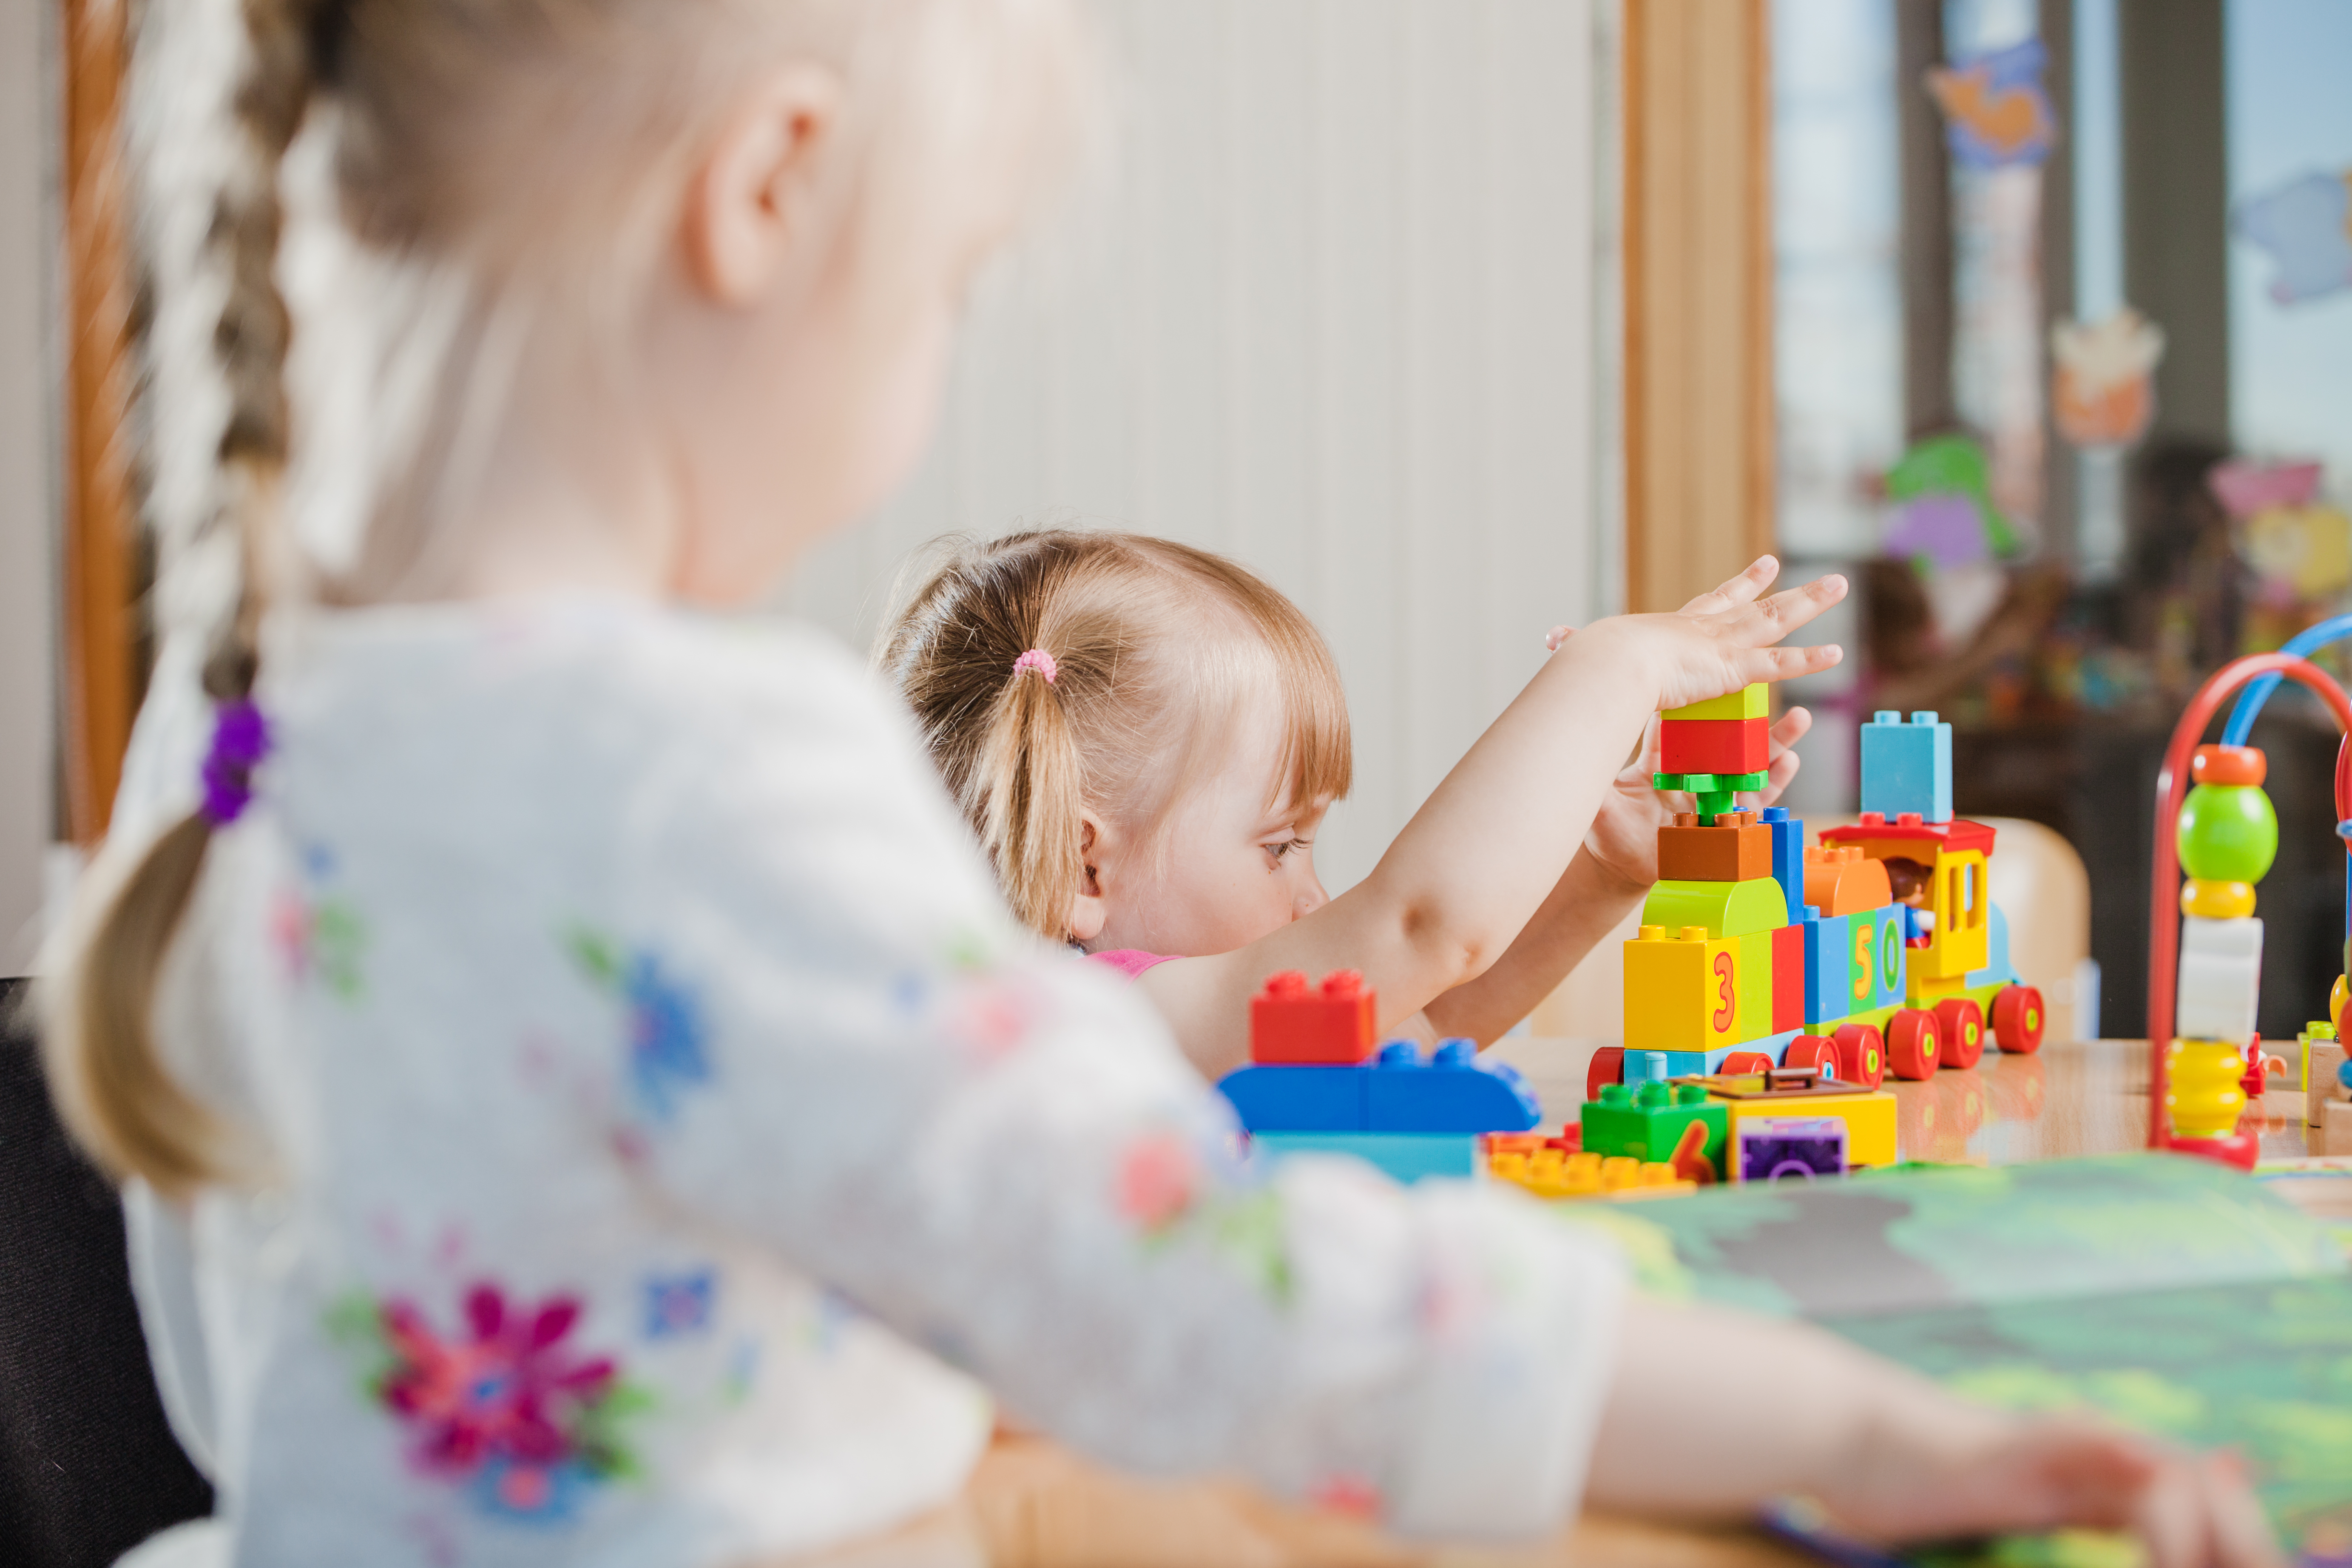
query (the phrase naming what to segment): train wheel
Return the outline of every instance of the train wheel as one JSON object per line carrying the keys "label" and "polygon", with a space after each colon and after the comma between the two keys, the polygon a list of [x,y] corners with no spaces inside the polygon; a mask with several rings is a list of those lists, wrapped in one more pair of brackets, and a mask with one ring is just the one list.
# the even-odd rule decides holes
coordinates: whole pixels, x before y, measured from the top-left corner
{"label": "train wheel", "polygon": [[1893,1016],[1885,1036],[1888,1069],[1897,1078],[1912,1080],[1931,1079],[1939,1067],[1939,1047],[1934,1015],[1925,1010],[1903,1007]]}
{"label": "train wheel", "polygon": [[1977,1003],[1965,997],[1953,997],[1937,1004],[1934,1010],[1941,1047],[1940,1066],[1963,1069],[1975,1067],[1982,1054],[1985,1039],[1982,1012]]}
{"label": "train wheel", "polygon": [[1998,1047],[2005,1053],[2028,1054],[2037,1052],[2042,1043],[2047,1016],[2042,994],[2036,988],[2022,984],[2006,985],[1993,997],[1992,1027]]}
{"label": "train wheel", "polygon": [[1735,1051],[1727,1056],[1717,1070],[1719,1076],[1731,1077],[1761,1074],[1769,1071],[1776,1065],[1768,1054],[1756,1051]]}
{"label": "train wheel", "polygon": [[1843,1078],[1833,1040],[1821,1037],[1801,1036],[1789,1044],[1784,1052],[1781,1065],[1785,1068],[1815,1068],[1822,1080]]}
{"label": "train wheel", "polygon": [[1833,1037],[1838,1055],[1840,1078],[1864,1089],[1876,1089],[1884,1080],[1887,1065],[1884,1039],[1875,1025],[1845,1025],[1837,1029]]}
{"label": "train wheel", "polygon": [[1595,1052],[1588,1067],[1586,1098],[1588,1101],[1600,1100],[1602,1085],[1622,1082],[1624,1049],[1621,1047],[1603,1047]]}

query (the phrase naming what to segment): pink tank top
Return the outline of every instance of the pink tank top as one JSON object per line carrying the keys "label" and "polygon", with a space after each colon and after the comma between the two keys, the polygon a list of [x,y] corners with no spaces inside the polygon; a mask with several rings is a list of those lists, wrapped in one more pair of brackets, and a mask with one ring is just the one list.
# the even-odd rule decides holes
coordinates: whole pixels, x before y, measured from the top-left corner
{"label": "pink tank top", "polygon": [[1181,955],[1158,955],[1137,950],[1114,950],[1087,954],[1090,960],[1116,968],[1130,979],[1139,978],[1145,971]]}

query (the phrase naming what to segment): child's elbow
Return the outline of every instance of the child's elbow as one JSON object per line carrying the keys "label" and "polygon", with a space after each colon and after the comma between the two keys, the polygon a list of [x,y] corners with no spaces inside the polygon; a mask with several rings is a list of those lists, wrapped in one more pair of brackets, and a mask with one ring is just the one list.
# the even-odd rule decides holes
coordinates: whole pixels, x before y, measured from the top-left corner
{"label": "child's elbow", "polygon": [[1495,961],[1506,944],[1498,933],[1488,931],[1480,921],[1463,918],[1463,912],[1434,898],[1408,901],[1401,911],[1401,935],[1404,944],[1430,974],[1432,995],[1452,988],[1481,975]]}

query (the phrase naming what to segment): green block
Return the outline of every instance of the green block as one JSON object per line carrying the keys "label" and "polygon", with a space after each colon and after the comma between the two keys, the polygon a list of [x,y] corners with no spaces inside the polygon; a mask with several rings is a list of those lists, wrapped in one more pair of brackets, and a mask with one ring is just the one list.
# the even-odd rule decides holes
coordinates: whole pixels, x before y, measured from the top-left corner
{"label": "green block", "polygon": [[1687,1126],[1696,1121],[1707,1127],[1704,1153],[1720,1174],[1724,1172],[1728,1130],[1728,1106],[1708,1099],[1705,1089],[1692,1083],[1675,1086],[1654,1082],[1635,1088],[1622,1084],[1604,1085],[1601,1099],[1583,1104],[1580,1118],[1583,1150],[1606,1156],[1625,1154],[1649,1163],[1670,1160]]}
{"label": "green block", "polygon": [[[1664,880],[1656,883],[1643,905],[1640,924],[1664,926],[1671,937],[1687,927],[1704,926],[1712,938],[1737,937],[1769,931],[1790,923],[1785,894],[1777,879],[1761,878],[1737,882]],[[1765,961],[1765,973],[1769,973],[1769,952]]]}
{"label": "green block", "polygon": [[1769,716],[1769,694],[1766,683],[1750,683],[1739,691],[1662,712],[1662,717],[1668,720],[1746,720]]}
{"label": "green block", "polygon": [[1739,936],[1738,973],[1740,977],[1735,1026],[1738,1040],[1756,1040],[1773,1034],[1772,1015],[1774,972],[1772,946],[1775,926]]}

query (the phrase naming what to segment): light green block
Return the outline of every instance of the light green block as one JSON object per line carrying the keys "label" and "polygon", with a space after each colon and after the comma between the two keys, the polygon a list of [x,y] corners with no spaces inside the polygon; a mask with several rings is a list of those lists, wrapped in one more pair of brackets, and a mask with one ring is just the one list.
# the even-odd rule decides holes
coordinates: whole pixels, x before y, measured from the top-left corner
{"label": "light green block", "polygon": [[1736,1031],[1739,1040],[1756,1040],[1774,1033],[1771,1025],[1773,992],[1772,927],[1741,936],[1738,972],[1742,981],[1737,1002]]}
{"label": "light green block", "polygon": [[1645,900],[1640,924],[1664,926],[1671,937],[1686,927],[1704,926],[1711,938],[1734,937],[1776,929],[1789,923],[1785,895],[1779,881],[1768,877],[1736,882],[1661,880]]}
{"label": "light green block", "polygon": [[1662,717],[1671,720],[1744,720],[1769,716],[1769,704],[1767,684],[1752,683],[1737,692],[1664,711]]}

